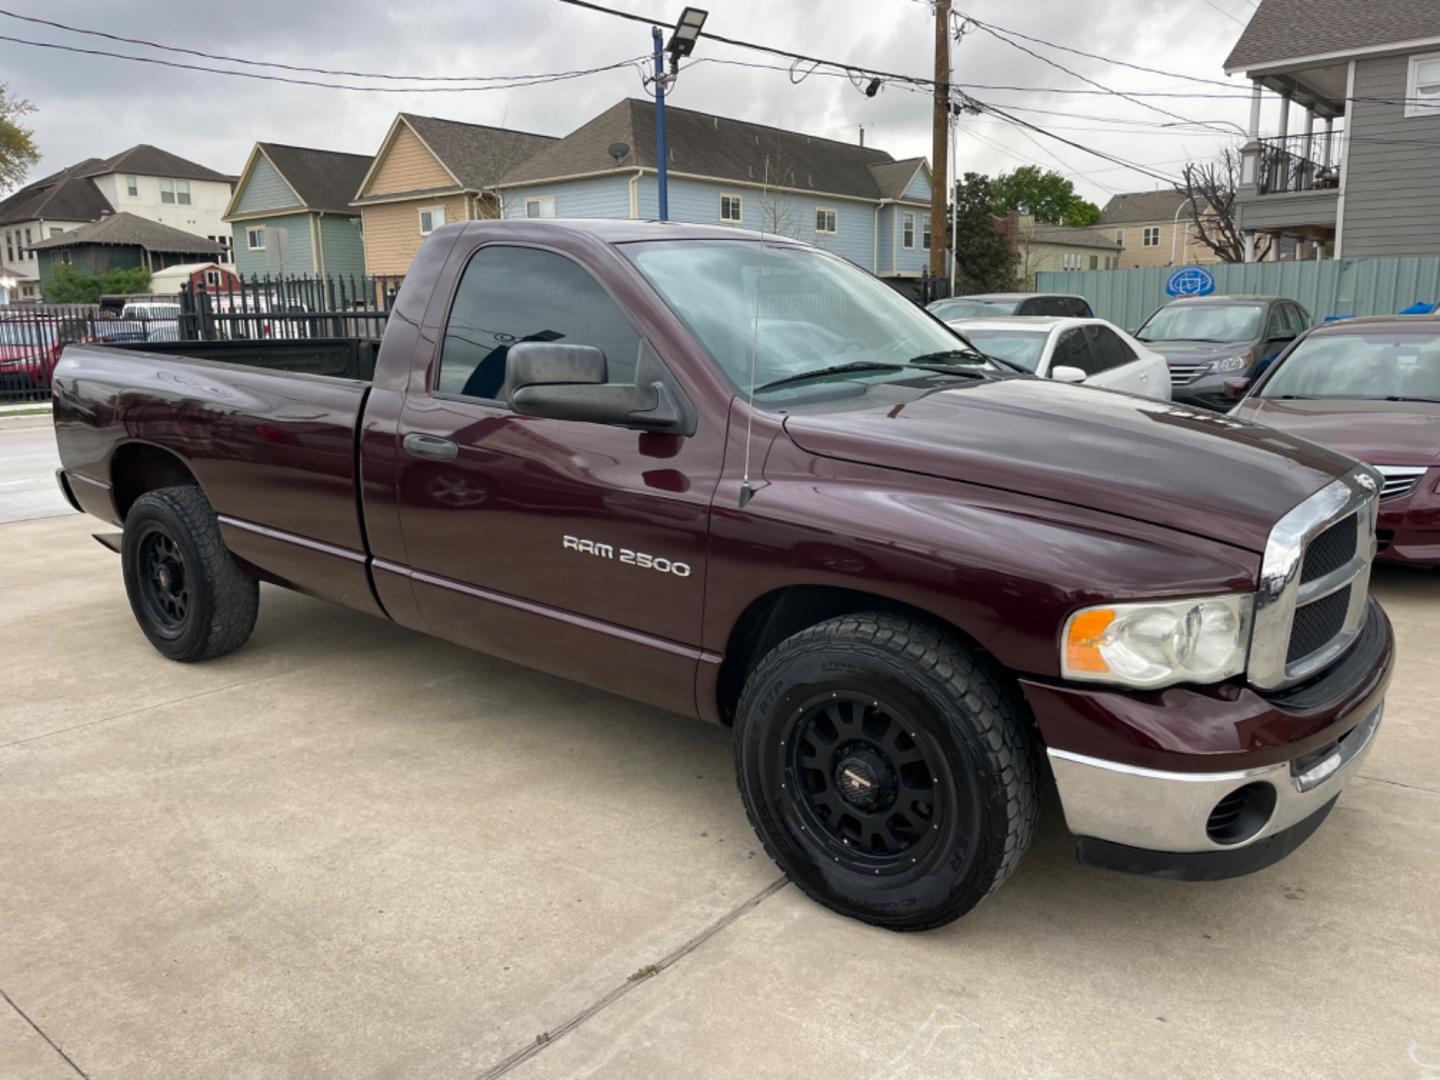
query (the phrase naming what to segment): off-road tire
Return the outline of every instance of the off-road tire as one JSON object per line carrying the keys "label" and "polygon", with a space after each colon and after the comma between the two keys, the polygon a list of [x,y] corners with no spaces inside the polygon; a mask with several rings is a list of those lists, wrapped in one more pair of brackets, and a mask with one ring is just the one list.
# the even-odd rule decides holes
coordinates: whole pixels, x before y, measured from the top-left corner
{"label": "off-road tire", "polygon": [[[1039,772],[1027,714],[1016,690],[987,658],[977,656],[945,629],[917,618],[872,612],[839,616],[794,634],[765,655],[748,677],[737,709],[734,737],[738,784],[748,817],[769,854],[799,888],[823,905],[876,926],[908,931],[941,927],[969,911],[1010,877],[1030,843],[1038,816]],[[866,821],[877,822],[889,807],[901,808],[900,820],[919,819],[927,804],[923,798],[907,802],[917,781],[914,762],[900,763],[902,753],[921,754],[933,781],[930,818],[883,836],[877,824],[869,842],[883,847],[888,835],[896,854],[861,851],[860,817],[848,818],[850,796],[870,797],[854,773],[841,768],[839,787],[813,794],[813,785],[825,786],[819,761],[831,761],[845,750],[826,750],[819,740],[831,731],[867,733],[844,744],[863,776],[892,779],[896,801],[868,806]],[[833,826],[837,810],[857,828]],[[896,719],[914,732],[895,734],[889,723]],[[826,701],[852,702],[850,713]],[[883,722],[887,735],[871,737]],[[851,726],[837,729],[832,716]]]}
{"label": "off-road tire", "polygon": [[[143,632],[158,651],[175,661],[194,662],[216,658],[238,649],[252,634],[258,611],[258,582],[239,565],[224,546],[215,511],[199,487],[188,485],[157,489],[137,498],[126,515],[122,546],[122,570],[131,608]],[[170,589],[178,581],[183,594]]]}

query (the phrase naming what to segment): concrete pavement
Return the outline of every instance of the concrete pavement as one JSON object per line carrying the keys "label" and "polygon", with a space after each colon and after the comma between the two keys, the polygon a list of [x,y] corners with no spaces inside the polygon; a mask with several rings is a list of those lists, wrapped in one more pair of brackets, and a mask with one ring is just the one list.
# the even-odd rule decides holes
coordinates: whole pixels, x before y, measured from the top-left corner
{"label": "concrete pavement", "polygon": [[68,515],[0,527],[0,630],[8,646],[0,675],[0,1076],[124,1078],[837,1077],[1423,1077],[1440,1073],[1440,763],[1433,704],[1440,692],[1440,575],[1378,570],[1377,587],[1401,634],[1401,667],[1377,748],[1322,830],[1286,863],[1240,881],[1187,886],[1079,868],[1053,806],[1019,874],[971,916],[937,933],[898,936],[831,915],[783,884],[750,833],[734,789],[727,734],[514,667],[292,594],[265,588],[256,637],[239,653],[205,665],[173,665],[150,649],[129,616],[116,558],[89,539],[92,521]]}
{"label": "concrete pavement", "polygon": [[73,512],[55,485],[54,471],[60,465],[51,416],[47,413],[35,413],[29,408],[8,410],[5,415],[0,415],[0,523]]}

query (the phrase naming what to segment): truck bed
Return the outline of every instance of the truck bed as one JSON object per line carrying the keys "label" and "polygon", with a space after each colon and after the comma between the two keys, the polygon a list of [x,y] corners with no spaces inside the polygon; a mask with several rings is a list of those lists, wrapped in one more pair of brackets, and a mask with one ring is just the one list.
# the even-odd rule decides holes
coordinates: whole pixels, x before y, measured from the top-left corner
{"label": "truck bed", "polygon": [[261,368],[266,370],[315,375],[369,382],[373,379],[379,343],[379,338],[315,338],[295,340],[276,340],[156,341],[121,343],[91,348],[107,348],[210,362]]}

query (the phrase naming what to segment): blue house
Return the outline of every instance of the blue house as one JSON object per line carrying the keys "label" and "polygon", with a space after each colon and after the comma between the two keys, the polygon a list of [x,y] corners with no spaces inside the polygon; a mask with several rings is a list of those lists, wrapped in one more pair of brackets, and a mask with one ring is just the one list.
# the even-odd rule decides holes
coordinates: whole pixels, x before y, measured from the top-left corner
{"label": "blue house", "polygon": [[[349,204],[372,162],[370,156],[264,142],[254,146],[224,216],[233,228],[235,266],[242,275],[275,272],[300,275],[364,275],[365,263],[360,211]],[[282,252],[277,237],[283,233],[283,260],[276,257]]]}
{"label": "blue house", "polygon": [[[896,160],[882,150],[671,106],[666,111],[669,216],[672,220],[743,227],[778,233],[819,245],[896,284],[919,277],[929,263],[931,176],[925,158]],[[499,184],[504,217],[605,217],[651,219],[658,217],[654,102],[627,98],[510,170]]]}

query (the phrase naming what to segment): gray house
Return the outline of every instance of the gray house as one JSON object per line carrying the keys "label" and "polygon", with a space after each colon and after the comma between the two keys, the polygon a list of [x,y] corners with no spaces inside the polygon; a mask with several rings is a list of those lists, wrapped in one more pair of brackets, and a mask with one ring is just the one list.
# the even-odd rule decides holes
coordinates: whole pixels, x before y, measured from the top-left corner
{"label": "gray house", "polygon": [[1299,239],[1302,255],[1320,250],[1341,257],[1440,255],[1440,182],[1437,178],[1435,149],[1440,143],[1440,1],[1426,0],[1262,0],[1225,63],[1226,74],[1244,74],[1253,84],[1250,122],[1237,197],[1238,219],[1251,253],[1257,234]]}

